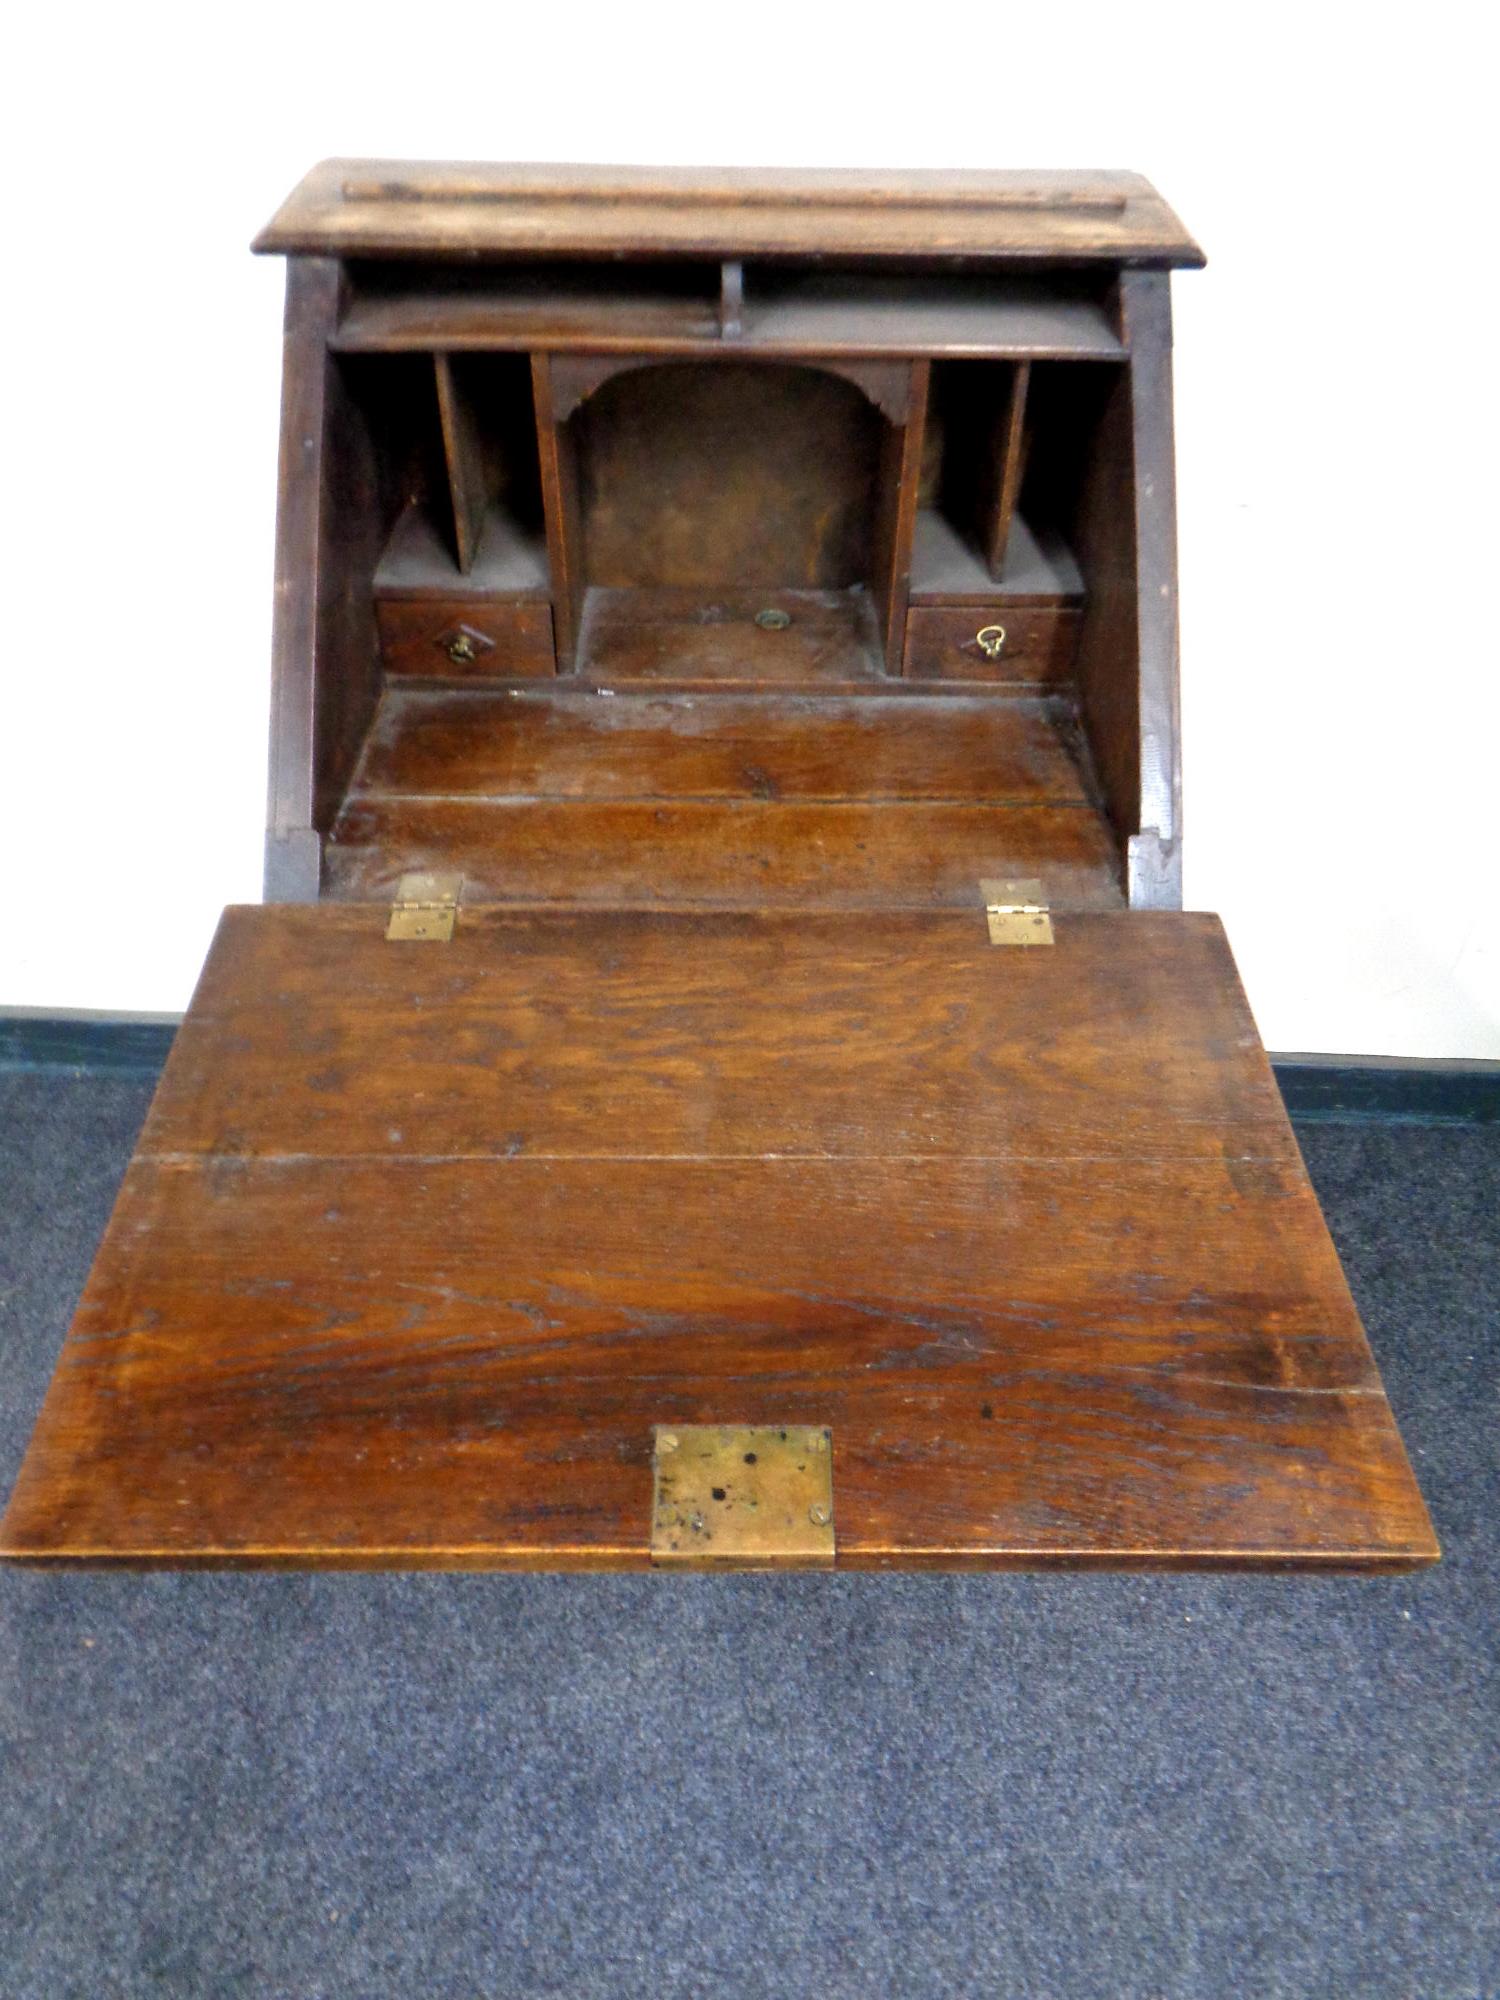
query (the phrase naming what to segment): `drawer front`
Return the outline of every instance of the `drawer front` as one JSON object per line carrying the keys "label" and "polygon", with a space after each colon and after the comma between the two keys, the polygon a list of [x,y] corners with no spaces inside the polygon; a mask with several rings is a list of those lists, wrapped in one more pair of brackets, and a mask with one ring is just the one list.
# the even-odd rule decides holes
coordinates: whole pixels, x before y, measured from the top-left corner
{"label": "drawer front", "polygon": [[908,612],[903,673],[910,678],[976,681],[1058,682],[1071,677],[1082,615],[1078,610],[1048,607],[914,607]]}
{"label": "drawer front", "polygon": [[556,672],[551,607],[543,602],[497,605],[473,599],[377,600],[376,612],[384,663],[388,673],[413,676],[514,678],[552,675]]}

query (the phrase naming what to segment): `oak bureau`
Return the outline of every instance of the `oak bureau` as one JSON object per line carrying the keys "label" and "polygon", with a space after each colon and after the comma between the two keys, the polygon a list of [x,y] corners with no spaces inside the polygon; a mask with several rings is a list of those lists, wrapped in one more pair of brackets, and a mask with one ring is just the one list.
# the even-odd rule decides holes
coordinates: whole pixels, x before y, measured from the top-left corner
{"label": "oak bureau", "polygon": [[4,1555],[41,1562],[506,1568],[1187,1566],[1403,1569],[1435,1559],[1434,1537],[1216,917],[1182,911],[1169,275],[1202,255],[1152,187],[1130,173],[794,173],[338,162],[310,173],[256,243],[288,261],[265,906],[226,911],[140,1140],[0,1531]]}

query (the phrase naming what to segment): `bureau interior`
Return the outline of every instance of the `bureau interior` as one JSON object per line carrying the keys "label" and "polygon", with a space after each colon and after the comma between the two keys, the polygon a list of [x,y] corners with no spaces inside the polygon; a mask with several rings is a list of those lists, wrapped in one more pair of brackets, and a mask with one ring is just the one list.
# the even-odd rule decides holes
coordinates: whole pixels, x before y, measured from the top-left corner
{"label": "bureau interior", "polygon": [[[1090,475],[1088,436],[1116,372],[1107,367],[968,361],[924,365],[594,357],[549,368],[550,409],[539,415],[535,370],[525,355],[433,355],[354,370],[360,402],[381,442],[388,533],[372,582],[387,675],[503,680],[573,672],[583,679],[831,686],[908,676],[939,682],[1069,686],[1085,587],[1072,543]],[[909,623],[910,610],[1006,608],[1052,611],[1046,646],[1018,629],[974,644],[967,618]],[[540,603],[557,612],[549,643],[519,612]],[[450,622],[405,608],[455,606]]]}
{"label": "bureau interior", "polygon": [[[619,842],[606,870],[617,891],[673,901],[772,894],[941,901],[965,871],[1044,873],[1061,901],[1117,905],[1136,802],[1111,782],[1134,754],[1136,668],[1133,482],[1128,373],[1120,354],[913,354],[846,346],[814,353],[699,338],[641,346],[524,346],[517,337],[436,345],[443,325],[422,322],[392,346],[330,353],[326,387],[345,594],[321,610],[319,696],[333,753],[320,760],[324,895],[382,896],[408,867],[456,866],[486,895],[523,896],[552,889],[590,804],[592,849]],[[867,891],[849,885],[828,844],[870,853],[872,827],[822,809],[882,804],[926,812],[880,822]],[[702,315],[712,301],[684,286],[675,306]],[[657,807],[646,840],[627,808]]]}

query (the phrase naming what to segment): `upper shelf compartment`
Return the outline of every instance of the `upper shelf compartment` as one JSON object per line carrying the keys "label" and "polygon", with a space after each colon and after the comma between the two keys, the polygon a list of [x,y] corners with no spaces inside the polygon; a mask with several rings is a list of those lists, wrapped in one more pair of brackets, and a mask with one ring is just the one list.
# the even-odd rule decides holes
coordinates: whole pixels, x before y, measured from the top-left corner
{"label": "upper shelf compartment", "polygon": [[1096,278],[1070,282],[1066,274],[1051,274],[1045,279],[977,272],[910,274],[750,268],[744,278],[743,342],[750,346],[801,351],[1052,359],[1120,359],[1126,351]]}
{"label": "upper shelf compartment", "polygon": [[343,352],[548,350],[703,355],[707,353],[827,354],[1032,359],[1118,360],[1126,353],[1106,276],[1061,270],[1041,276],[968,270],[919,273],[696,261],[592,262],[570,261],[427,270],[407,264],[351,264],[334,345]]}
{"label": "upper shelf compartment", "polygon": [[343,352],[385,352],[414,350],[481,351],[586,348],[597,351],[653,349],[717,340],[720,326],[721,267],[689,262],[584,263],[527,261],[480,268],[445,268],[439,273],[402,264],[351,265],[334,345]]}

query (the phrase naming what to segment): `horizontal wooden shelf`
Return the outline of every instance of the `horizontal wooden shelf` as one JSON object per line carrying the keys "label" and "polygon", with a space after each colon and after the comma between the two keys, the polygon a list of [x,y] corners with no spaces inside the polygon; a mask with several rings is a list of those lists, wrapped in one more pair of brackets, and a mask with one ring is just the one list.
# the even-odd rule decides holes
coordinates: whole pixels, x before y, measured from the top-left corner
{"label": "horizontal wooden shelf", "polygon": [[1050,359],[1119,360],[1126,350],[1114,323],[1098,299],[1058,285],[1017,277],[978,274],[903,276],[856,273],[778,274],[757,291],[754,271],[747,271],[742,346],[806,351]]}
{"label": "horizontal wooden shelf", "polygon": [[566,287],[542,283],[493,281],[487,286],[443,286],[353,296],[331,342],[336,351],[356,352],[568,349],[611,350],[697,344],[718,339],[717,299],[662,293],[626,277],[610,285]]}
{"label": "horizontal wooden shelf", "polygon": [[[866,590],[597,588],[586,591],[578,648],[578,672],[596,681],[695,683],[706,687],[839,684],[884,678],[883,656],[871,596]],[[770,630],[756,622],[761,616],[789,621]]]}
{"label": "horizontal wooden shelf", "polygon": [[999,805],[913,802],[649,801],[503,801],[351,796],[341,812],[324,854],[323,893],[334,900],[390,900],[403,873],[456,869],[475,900],[675,909],[932,909],[973,907],[981,878],[1044,878],[1055,907],[1094,910],[1124,907],[1118,850],[1103,817],[1087,805]]}
{"label": "horizontal wooden shelf", "polygon": [[406,871],[458,870],[468,899],[663,908],[973,908],[980,878],[1042,876],[1055,908],[1112,909],[1123,903],[1118,846],[1095,797],[1071,702],[1058,696],[887,692],[660,691],[642,686],[603,699],[596,688],[558,681],[515,688],[390,686],[385,692],[324,854],[323,893],[332,899],[385,900]]}
{"label": "horizontal wooden shelf", "polygon": [[639,693],[602,701],[594,690],[555,684],[521,691],[391,686],[383,695],[352,787],[351,804],[382,798],[492,800],[782,800],[809,803],[845,797],[955,803],[1086,803],[1090,795],[1079,764],[1071,705],[1053,697],[998,699],[987,693],[937,701],[882,694],[832,695]]}
{"label": "horizontal wooden shelf", "polygon": [[928,277],[851,273],[765,274],[748,271],[740,332],[725,333],[719,317],[719,267],[689,265],[657,278],[620,265],[550,275],[544,270],[450,274],[428,283],[398,276],[363,286],[355,279],[331,344],[341,352],[558,350],[670,352],[692,357],[810,354],[1120,360],[1127,351],[1113,318],[1096,296],[1037,279],[977,273]]}

